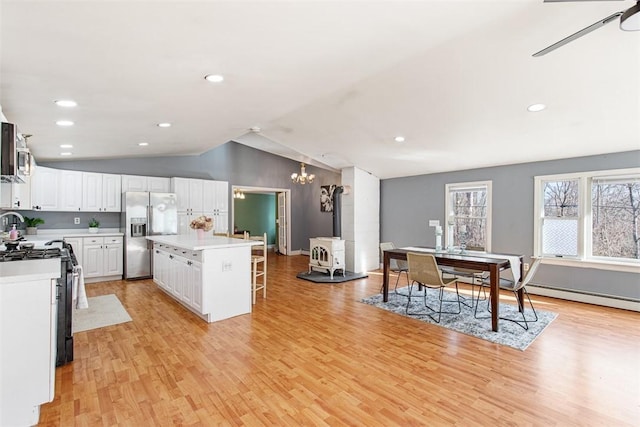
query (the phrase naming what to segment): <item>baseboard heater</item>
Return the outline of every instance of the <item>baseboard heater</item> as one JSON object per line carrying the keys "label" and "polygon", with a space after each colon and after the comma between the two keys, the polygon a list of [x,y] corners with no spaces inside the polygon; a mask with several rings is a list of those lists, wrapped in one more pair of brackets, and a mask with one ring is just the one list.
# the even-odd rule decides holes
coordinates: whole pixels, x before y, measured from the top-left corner
{"label": "baseboard heater", "polygon": [[583,291],[562,289],[543,285],[529,284],[527,287],[528,292],[533,295],[538,295],[545,296],[572,301],[623,309],[640,312],[640,301],[635,299],[592,293]]}

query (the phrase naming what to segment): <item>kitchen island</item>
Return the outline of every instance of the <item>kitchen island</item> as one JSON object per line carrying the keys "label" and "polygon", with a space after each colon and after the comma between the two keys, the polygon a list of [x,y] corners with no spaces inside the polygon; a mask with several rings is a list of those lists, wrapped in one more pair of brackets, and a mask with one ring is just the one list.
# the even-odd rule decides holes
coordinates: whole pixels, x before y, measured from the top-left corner
{"label": "kitchen island", "polygon": [[209,323],[240,315],[251,313],[251,246],[260,242],[209,235],[202,238],[185,235],[148,236],[147,239],[154,243],[153,258],[153,279],[159,288],[190,310]]}
{"label": "kitchen island", "polygon": [[34,425],[38,423],[40,405],[54,400],[56,349],[57,279],[61,275],[60,258],[0,262],[0,426],[19,426]]}

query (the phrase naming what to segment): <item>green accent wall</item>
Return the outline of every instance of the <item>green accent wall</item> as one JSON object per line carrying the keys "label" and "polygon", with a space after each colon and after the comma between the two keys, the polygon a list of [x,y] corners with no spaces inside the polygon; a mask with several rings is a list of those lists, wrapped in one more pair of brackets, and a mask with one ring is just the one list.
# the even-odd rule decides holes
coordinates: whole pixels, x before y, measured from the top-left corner
{"label": "green accent wall", "polygon": [[257,194],[245,193],[245,199],[233,199],[234,205],[234,226],[241,230],[249,231],[250,235],[261,235],[266,231],[268,244],[273,245],[276,241],[276,220],[277,198],[276,194]]}

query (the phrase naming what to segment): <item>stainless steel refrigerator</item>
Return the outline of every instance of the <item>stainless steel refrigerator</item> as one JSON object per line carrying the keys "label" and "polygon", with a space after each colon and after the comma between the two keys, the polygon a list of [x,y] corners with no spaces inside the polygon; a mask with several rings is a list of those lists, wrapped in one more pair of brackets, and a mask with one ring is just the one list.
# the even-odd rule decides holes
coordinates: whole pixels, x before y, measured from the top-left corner
{"label": "stainless steel refrigerator", "polygon": [[177,235],[178,223],[176,197],[175,193],[133,192],[124,192],[122,196],[122,205],[124,209],[121,215],[121,227],[124,234],[124,279],[134,279],[151,277],[153,269],[152,242],[147,240],[145,236],[164,235]]}

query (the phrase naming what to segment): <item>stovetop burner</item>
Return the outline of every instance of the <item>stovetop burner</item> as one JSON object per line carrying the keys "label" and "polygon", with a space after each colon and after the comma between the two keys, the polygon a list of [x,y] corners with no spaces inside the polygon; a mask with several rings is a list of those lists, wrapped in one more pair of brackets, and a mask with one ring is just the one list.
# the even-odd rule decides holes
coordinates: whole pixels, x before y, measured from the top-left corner
{"label": "stovetop burner", "polygon": [[45,249],[23,249],[7,251],[0,251],[0,262],[8,261],[23,260],[43,259],[52,258],[58,258],[64,256],[62,249],[58,248],[47,248]]}

